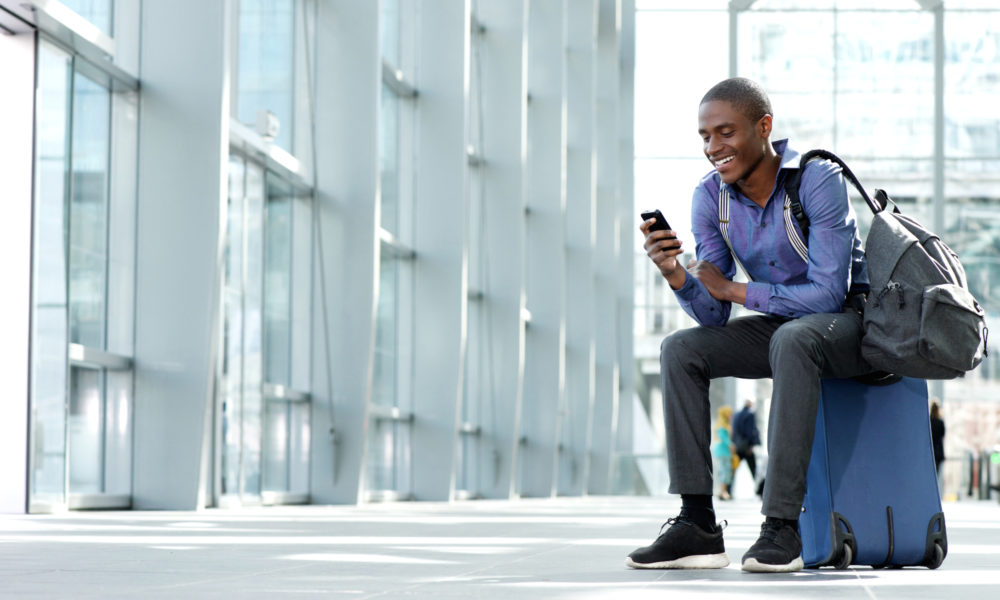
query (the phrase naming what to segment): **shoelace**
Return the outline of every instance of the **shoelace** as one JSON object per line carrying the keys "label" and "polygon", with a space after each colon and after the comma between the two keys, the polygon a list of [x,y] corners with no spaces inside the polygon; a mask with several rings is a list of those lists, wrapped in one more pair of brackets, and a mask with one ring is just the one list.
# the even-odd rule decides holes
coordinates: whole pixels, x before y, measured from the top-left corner
{"label": "shoelace", "polygon": [[[682,513],[676,517],[672,517],[662,524],[660,530],[659,535],[663,535],[665,527],[672,526],[676,523],[680,522],[697,527],[697,525]],[[717,523],[716,527],[720,530],[724,530],[728,525],[728,521],[724,519]]]}
{"label": "shoelace", "polygon": [[766,520],[761,526],[761,531],[760,538],[774,542],[782,526],[780,523],[771,523]]}

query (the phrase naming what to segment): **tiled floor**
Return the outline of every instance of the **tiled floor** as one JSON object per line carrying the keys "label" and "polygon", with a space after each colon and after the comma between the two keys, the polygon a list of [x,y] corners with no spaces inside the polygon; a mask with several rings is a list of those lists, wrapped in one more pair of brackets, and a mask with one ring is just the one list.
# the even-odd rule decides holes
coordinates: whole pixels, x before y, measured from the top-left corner
{"label": "tiled floor", "polygon": [[776,598],[979,598],[1000,599],[1000,503],[965,501],[945,504],[949,535],[949,555],[940,569],[873,570],[864,566],[843,571],[824,569],[784,575],[757,575],[740,572],[737,560],[756,537],[761,519],[757,501],[739,500],[717,505],[719,516],[730,521],[725,535],[731,566],[717,571],[644,571],[625,569],[623,559],[630,550],[651,541],[663,520],[678,509],[675,498],[594,497],[581,499],[382,504],[353,507],[294,507],[192,512],[93,512],[42,516],[0,516],[0,598],[311,598],[598,598],[659,599],[767,597]]}

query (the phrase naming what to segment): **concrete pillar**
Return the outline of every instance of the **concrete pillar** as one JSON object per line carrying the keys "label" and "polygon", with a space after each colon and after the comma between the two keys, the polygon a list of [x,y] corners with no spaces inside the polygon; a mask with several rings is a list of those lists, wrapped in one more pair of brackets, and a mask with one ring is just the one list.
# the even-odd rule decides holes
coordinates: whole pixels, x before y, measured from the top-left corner
{"label": "concrete pillar", "polygon": [[420,33],[417,43],[418,69],[414,81],[419,94],[416,106],[416,174],[413,225],[414,272],[413,299],[413,380],[402,383],[412,395],[414,417],[410,433],[413,493],[416,500],[450,500],[453,494],[465,348],[468,293],[466,240],[467,182],[466,127],[465,110],[468,99],[470,8],[468,0],[425,0],[419,10],[417,26]]}
{"label": "concrete pillar", "polygon": [[525,496],[543,497],[555,495],[560,420],[559,415],[565,392],[565,324],[566,278],[552,274],[565,272],[566,262],[566,231],[564,225],[566,205],[566,167],[565,38],[566,0],[531,0],[529,12],[528,110],[526,251],[525,278],[526,305],[531,315],[525,338],[524,394],[521,427],[522,436],[520,493]]}
{"label": "concrete pillar", "polygon": [[29,378],[32,250],[32,192],[35,78],[35,33],[26,31],[15,35],[0,35],[0,77],[4,90],[0,98],[0,131],[4,131],[0,148],[0,211],[4,215],[0,222],[0,278],[7,290],[0,296],[0,327],[4,340],[0,348],[0,378],[4,390],[0,401],[0,513],[23,513],[27,511],[28,480]]}
{"label": "concrete pillar", "polygon": [[[196,0],[146,3],[143,8],[140,76],[142,81],[138,186],[133,507],[141,509],[193,509],[202,504],[201,475],[205,425],[211,414],[215,360],[218,341],[219,294],[224,220],[222,212],[228,155],[229,91],[229,1],[206,3]],[[178,32],[184,32],[182,44]]]}
{"label": "concrete pillar", "polygon": [[313,327],[311,498],[316,503],[357,503],[362,497],[371,390],[379,265],[378,211],[379,177],[378,148],[378,111],[381,89],[381,57],[378,32],[379,3],[335,0],[318,4],[316,30],[317,111],[316,116],[317,185],[314,207],[315,232]]}

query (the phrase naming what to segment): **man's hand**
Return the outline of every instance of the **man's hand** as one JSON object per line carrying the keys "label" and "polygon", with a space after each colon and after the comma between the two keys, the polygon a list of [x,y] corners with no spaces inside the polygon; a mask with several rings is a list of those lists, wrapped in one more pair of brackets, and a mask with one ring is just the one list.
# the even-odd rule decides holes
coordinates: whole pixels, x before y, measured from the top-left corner
{"label": "man's hand", "polygon": [[644,248],[652,261],[667,280],[673,289],[681,289],[685,280],[685,274],[678,262],[677,256],[683,253],[681,240],[676,239],[676,232],[669,230],[650,231],[650,227],[656,220],[650,219],[642,223],[639,228],[645,237]]}
{"label": "man's hand", "polygon": [[742,305],[745,301],[746,285],[732,282],[726,278],[715,264],[704,260],[693,260],[687,266],[688,272],[702,283],[714,299],[721,301],[737,302]]}

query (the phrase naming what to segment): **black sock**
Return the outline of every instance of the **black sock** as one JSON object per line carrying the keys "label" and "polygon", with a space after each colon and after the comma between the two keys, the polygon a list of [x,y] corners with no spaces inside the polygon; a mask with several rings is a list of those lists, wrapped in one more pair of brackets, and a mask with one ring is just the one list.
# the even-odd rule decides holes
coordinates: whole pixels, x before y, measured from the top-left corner
{"label": "black sock", "polygon": [[714,532],[716,529],[716,520],[711,495],[681,494],[682,501],[681,516],[689,520],[708,532]]}
{"label": "black sock", "polygon": [[796,531],[798,531],[798,519],[783,519],[775,517],[766,516],[766,520],[773,523],[777,525],[786,525],[792,527]]}

